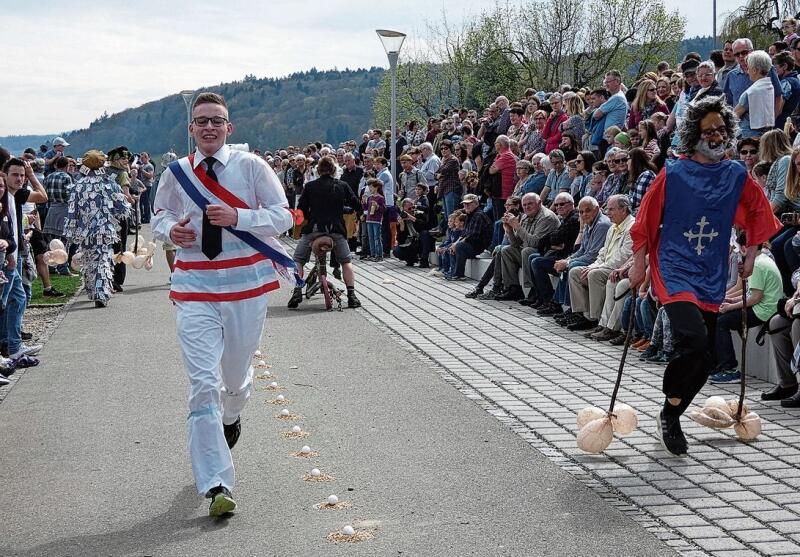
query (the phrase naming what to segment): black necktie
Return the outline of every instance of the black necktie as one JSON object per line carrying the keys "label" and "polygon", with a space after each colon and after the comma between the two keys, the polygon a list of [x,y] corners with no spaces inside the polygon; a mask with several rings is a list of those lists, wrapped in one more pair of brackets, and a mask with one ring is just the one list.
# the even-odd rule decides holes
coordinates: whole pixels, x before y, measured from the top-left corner
{"label": "black necktie", "polygon": [[[222,249],[222,227],[211,224],[206,212],[203,213],[201,247],[202,251],[209,259],[213,259],[221,253]],[[213,157],[208,157],[203,160],[207,167],[206,173],[212,180],[217,181],[217,177],[212,167],[217,160]]]}

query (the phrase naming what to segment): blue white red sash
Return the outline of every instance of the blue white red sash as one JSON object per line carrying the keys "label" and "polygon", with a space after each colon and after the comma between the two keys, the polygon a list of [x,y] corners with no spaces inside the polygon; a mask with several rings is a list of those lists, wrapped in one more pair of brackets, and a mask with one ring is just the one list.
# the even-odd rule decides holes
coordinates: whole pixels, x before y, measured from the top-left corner
{"label": "blue white red sash", "polygon": [[[270,245],[248,232],[237,230],[227,225],[226,230],[270,260],[280,276],[287,280],[292,281],[298,286],[302,286],[304,282],[297,272],[295,263],[274,238],[267,239],[275,245]],[[236,209],[251,209],[246,203],[216,181],[210,178],[199,165],[194,171],[194,177],[211,193],[223,202]],[[198,189],[182,167],[179,160],[171,162],[168,166],[180,185],[193,202],[205,213],[206,206],[210,203]],[[187,160],[191,166],[194,158],[192,154]]]}

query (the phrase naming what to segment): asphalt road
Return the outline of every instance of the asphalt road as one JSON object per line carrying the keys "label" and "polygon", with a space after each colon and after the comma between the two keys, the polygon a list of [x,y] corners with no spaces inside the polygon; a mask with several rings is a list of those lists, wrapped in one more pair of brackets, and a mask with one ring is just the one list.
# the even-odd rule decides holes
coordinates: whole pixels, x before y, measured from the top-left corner
{"label": "asphalt road", "polygon": [[[167,298],[166,266],[161,258],[152,272],[130,270],[126,290],[101,311],[85,300],[77,301],[41,352],[42,365],[25,373],[0,405],[0,462],[2,466],[0,556],[31,556],[348,555],[474,556],[593,555],[673,555],[672,550],[553,463],[447,383],[421,359],[357,311],[325,313],[320,298],[303,304],[298,312],[285,310],[288,288],[273,295],[262,348],[281,391],[264,391],[270,380],[261,380],[242,418],[243,434],[235,450],[238,512],[229,520],[215,521],[207,518],[207,501],[196,494],[186,449],[186,381],[175,338],[173,309]],[[372,534],[374,538],[357,544],[328,542],[325,536],[347,524]],[[288,408],[304,417],[295,423],[275,419],[282,406],[269,403],[279,393],[289,399]],[[336,478],[328,483],[305,482],[300,477],[314,466]],[[316,509],[330,493],[352,506],[342,510]],[[311,434],[307,439],[287,439],[280,435],[297,423]],[[306,443],[320,455],[308,460],[289,455]]]}

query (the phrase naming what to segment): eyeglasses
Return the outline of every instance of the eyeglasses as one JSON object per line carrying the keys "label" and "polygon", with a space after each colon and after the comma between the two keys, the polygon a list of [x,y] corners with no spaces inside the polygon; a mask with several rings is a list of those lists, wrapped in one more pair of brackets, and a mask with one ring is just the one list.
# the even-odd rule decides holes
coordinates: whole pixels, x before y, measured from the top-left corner
{"label": "eyeglasses", "polygon": [[554,203],[553,202],[552,207],[556,208],[571,204],[568,202],[562,202],[560,203]]}
{"label": "eyeglasses", "polygon": [[727,137],[727,128],[724,126],[720,126],[720,127],[707,130],[701,130],[701,137],[708,139],[715,136],[715,135],[719,135],[724,138]]}
{"label": "eyeglasses", "polygon": [[754,150],[748,149],[743,149],[739,151],[739,154],[742,155],[746,156],[747,155],[753,155],[757,154],[758,151],[753,149]]}
{"label": "eyeglasses", "polygon": [[738,58],[747,56],[751,51],[749,50],[743,50],[745,51],[734,52],[734,57]]}
{"label": "eyeglasses", "polygon": [[217,117],[197,117],[192,119],[192,123],[198,126],[202,127],[206,126],[210,121],[213,127],[221,127],[225,125],[228,121],[228,119],[221,117],[215,116]]}
{"label": "eyeglasses", "polygon": [[621,164],[626,163],[629,159],[628,157],[624,157],[624,158],[613,159],[613,163],[614,162],[617,164]]}
{"label": "eyeglasses", "polygon": [[650,92],[656,92],[656,88],[648,88],[647,91]]}
{"label": "eyeglasses", "polygon": [[544,117],[535,117],[534,120],[546,120],[546,118]]}
{"label": "eyeglasses", "polygon": [[585,161],[582,159],[575,159],[575,163],[577,164],[578,163],[582,163]]}
{"label": "eyeglasses", "polygon": [[606,174],[605,171],[593,171],[592,175],[604,175]]}
{"label": "eyeglasses", "polygon": [[713,74],[709,72],[708,73],[698,74],[697,75],[698,79],[706,78],[707,77],[711,77]]}

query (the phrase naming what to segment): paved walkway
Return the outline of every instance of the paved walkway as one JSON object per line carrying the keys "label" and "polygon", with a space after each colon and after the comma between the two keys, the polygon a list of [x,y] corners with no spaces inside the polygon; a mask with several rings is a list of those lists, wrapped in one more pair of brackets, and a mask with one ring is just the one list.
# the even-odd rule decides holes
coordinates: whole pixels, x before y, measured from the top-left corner
{"label": "paved walkway", "polygon": [[[615,441],[603,455],[585,455],[576,448],[576,412],[590,404],[607,407],[622,349],[590,341],[515,303],[475,301],[463,297],[475,282],[449,282],[428,276],[422,269],[409,269],[395,259],[380,263],[358,265],[360,292],[364,306],[375,323],[385,327],[399,340],[412,346],[437,367],[445,379],[541,452],[684,555],[800,555],[800,411],[783,409],[776,403],[763,403],[758,396],[766,384],[752,380],[747,393],[749,406],[763,418],[763,433],[755,443],[740,443],[731,432],[715,432],[685,419],[682,424],[690,443],[689,457],[669,458],[654,435],[655,418],[664,400],[660,390],[663,367],[629,360],[618,400],[637,408],[641,425],[635,433]],[[706,386],[698,397],[720,394],[728,398],[739,395],[737,386]]]}
{"label": "paved walkway", "polygon": [[[674,551],[625,513],[626,504],[615,500],[601,484],[589,485],[550,457],[528,427],[505,419],[498,421],[480,407],[498,413],[476,390],[469,393],[483,404],[477,405],[447,384],[454,376],[411,348],[431,322],[442,330],[441,346],[451,346],[455,332],[435,320],[485,316],[439,285],[438,317],[411,302],[394,308],[420,278],[419,273],[392,272],[399,284],[362,288],[369,310],[324,313],[321,299],[312,300],[293,313],[285,309],[287,289],[272,298],[263,347],[268,368],[260,368],[254,395],[244,414],[242,438],[235,449],[239,510],[231,520],[213,521],[206,516],[208,502],[196,495],[185,448],[186,382],[176,343],[163,259],[152,272],[130,270],[125,292],[102,311],[82,299],[73,305],[42,351],[42,365],[15,376],[15,383],[0,404],[0,454],[4,483],[0,496],[0,555],[5,557],[249,555],[478,556],[587,555],[675,555]],[[348,523],[375,537],[360,544],[330,543],[325,537]],[[445,363],[457,372],[491,373],[477,357],[472,368],[456,358],[468,358],[482,347],[473,343]],[[408,324],[399,334],[364,318],[394,311]],[[329,483],[307,482],[302,477],[314,466],[335,478]],[[315,508],[333,493],[351,508],[333,510]],[[284,406],[302,418],[289,423],[275,418]],[[292,440],[285,435],[296,423],[310,436]],[[307,443],[317,455],[307,459],[291,455]],[[498,399],[515,386],[504,385],[494,392]],[[567,407],[559,410],[567,423],[572,421]],[[399,326],[397,318],[386,319],[391,328]],[[279,390],[266,390],[271,381],[277,381]],[[542,373],[560,374],[542,364]],[[383,273],[364,272],[379,281]],[[436,359],[444,354],[425,347]],[[280,393],[289,403],[275,404]]]}

